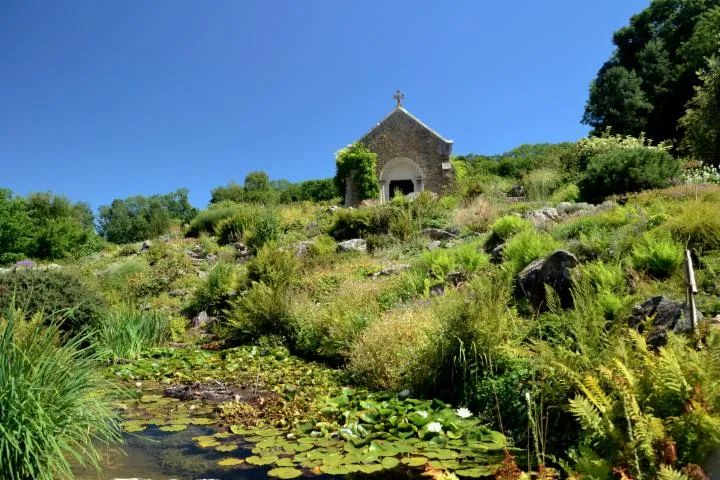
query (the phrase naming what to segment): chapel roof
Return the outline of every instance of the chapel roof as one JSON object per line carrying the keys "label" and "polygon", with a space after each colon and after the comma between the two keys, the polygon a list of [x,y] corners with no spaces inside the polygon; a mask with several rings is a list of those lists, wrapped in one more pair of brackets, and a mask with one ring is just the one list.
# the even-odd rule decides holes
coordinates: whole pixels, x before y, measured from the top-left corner
{"label": "chapel roof", "polygon": [[433,135],[440,139],[442,141],[448,144],[453,144],[453,140],[447,139],[428,126],[418,118],[412,114],[410,112],[400,105],[398,105],[387,115],[379,122],[360,138],[360,142],[361,141],[371,134],[377,128],[392,116],[396,114],[402,114],[408,117]]}

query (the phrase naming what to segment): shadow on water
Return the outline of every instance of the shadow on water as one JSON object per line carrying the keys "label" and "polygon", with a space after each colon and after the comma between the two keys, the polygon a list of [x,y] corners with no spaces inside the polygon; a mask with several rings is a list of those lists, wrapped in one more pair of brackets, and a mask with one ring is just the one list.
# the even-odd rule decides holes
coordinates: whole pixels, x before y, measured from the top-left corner
{"label": "shadow on water", "polygon": [[[240,449],[229,454],[201,448],[191,439],[196,436],[211,435],[217,431],[211,427],[191,426],[184,431],[172,433],[165,432],[153,427],[139,433],[124,433],[124,445],[102,447],[103,457],[100,473],[88,468],[78,467],[75,471],[77,480],[145,479],[160,480],[176,479],[181,480],[210,479],[225,480],[253,480],[266,479],[269,467],[257,467],[245,464],[235,467],[219,467],[217,461],[229,457],[244,458],[252,455],[250,449]],[[323,475],[311,477],[320,480],[328,480],[340,478]]]}

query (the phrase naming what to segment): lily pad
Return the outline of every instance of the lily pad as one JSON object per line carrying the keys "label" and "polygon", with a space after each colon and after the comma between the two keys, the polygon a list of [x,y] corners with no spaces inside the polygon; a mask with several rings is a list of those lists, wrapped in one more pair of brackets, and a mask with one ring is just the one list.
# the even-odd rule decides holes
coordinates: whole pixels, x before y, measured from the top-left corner
{"label": "lily pad", "polygon": [[224,459],[223,459],[217,462],[219,466],[236,466],[245,463],[243,459],[236,458],[232,457]]}
{"label": "lily pad", "polygon": [[182,431],[188,428],[188,425],[184,424],[177,424],[173,425],[169,425],[160,427],[160,430],[166,432],[177,432]]}
{"label": "lily pad", "polygon": [[215,450],[219,452],[228,452],[236,450],[238,448],[238,444],[225,444],[216,447]]}
{"label": "lily pad", "polygon": [[282,479],[288,479],[297,478],[302,476],[302,471],[292,467],[278,467],[280,468],[275,468],[268,471],[268,476],[275,477]]}

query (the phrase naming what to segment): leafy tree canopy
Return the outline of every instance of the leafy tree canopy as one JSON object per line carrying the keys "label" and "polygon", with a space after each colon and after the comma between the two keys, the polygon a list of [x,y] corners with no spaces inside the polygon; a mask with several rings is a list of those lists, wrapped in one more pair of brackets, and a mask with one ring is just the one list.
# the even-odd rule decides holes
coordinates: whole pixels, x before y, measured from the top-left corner
{"label": "leafy tree canopy", "polygon": [[332,179],[310,180],[293,183],[285,179],[270,180],[265,172],[252,172],[245,177],[244,186],[232,181],[225,186],[217,187],[211,191],[211,204],[218,204],[225,201],[240,203],[246,202],[267,204],[284,203],[289,203],[301,201],[328,201],[340,196]]}
{"label": "leafy tree canopy", "polygon": [[377,161],[377,155],[358,142],[354,144],[340,150],[336,154],[336,170],[335,183],[339,192],[341,192],[344,196],[347,179],[351,177],[358,191],[360,200],[367,199],[377,198],[380,190],[376,169]]}
{"label": "leafy tree canopy", "polygon": [[139,196],[130,197],[126,199],[114,199],[110,206],[100,206],[98,224],[100,232],[109,241],[116,243],[126,243],[156,237],[166,232],[173,221],[189,222],[196,214],[197,210],[189,204],[187,189],[179,189],[174,192],[164,195],[154,195],[149,197]]}
{"label": "leafy tree canopy", "polygon": [[697,159],[716,166],[720,166],[720,57],[714,57],[708,61],[708,68],[700,74],[702,85],[696,88],[696,95],[688,105],[688,110],[681,120],[681,125],[686,129],[686,134],[683,147]]}
{"label": "leafy tree canopy", "polygon": [[92,209],[84,202],[73,203],[66,197],[49,193],[32,193],[25,197],[14,195],[9,189],[0,189],[0,264],[8,263],[29,257],[43,259],[57,259],[72,255],[96,250],[103,247],[94,231]]}
{"label": "leafy tree canopy", "polygon": [[654,0],[646,9],[631,18],[629,25],[615,32],[613,39],[616,49],[610,59],[602,66],[590,88],[590,93],[582,121],[593,127],[596,134],[610,127],[617,133],[636,136],[644,131],[652,141],[677,140],[679,136],[677,125],[686,105],[700,81],[696,72],[704,65],[705,58],[717,51],[720,44],[720,0]]}

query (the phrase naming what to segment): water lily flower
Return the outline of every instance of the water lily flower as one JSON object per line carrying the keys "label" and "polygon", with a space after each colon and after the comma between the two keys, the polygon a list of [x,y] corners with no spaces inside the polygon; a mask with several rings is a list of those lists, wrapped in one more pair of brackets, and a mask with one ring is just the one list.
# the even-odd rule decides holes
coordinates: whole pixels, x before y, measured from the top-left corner
{"label": "water lily flower", "polygon": [[351,437],[355,437],[355,435],[350,428],[341,428],[339,432],[341,435],[345,435]]}
{"label": "water lily flower", "polygon": [[438,433],[442,432],[442,426],[440,422],[432,422],[427,425],[427,429],[429,432]]}
{"label": "water lily flower", "polygon": [[429,412],[420,410],[415,412],[423,418],[427,418],[428,417],[428,413]]}
{"label": "water lily flower", "polygon": [[473,416],[472,412],[468,409],[464,407],[456,409],[456,414],[459,418],[464,419],[469,418]]}

